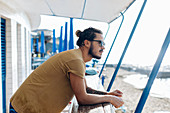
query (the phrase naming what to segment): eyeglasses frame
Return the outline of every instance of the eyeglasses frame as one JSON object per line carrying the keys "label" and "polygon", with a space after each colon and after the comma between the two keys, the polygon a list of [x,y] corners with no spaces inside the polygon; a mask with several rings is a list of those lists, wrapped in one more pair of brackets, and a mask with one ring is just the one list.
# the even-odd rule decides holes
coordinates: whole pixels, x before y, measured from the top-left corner
{"label": "eyeglasses frame", "polygon": [[94,41],[98,42],[99,45],[100,43],[100,47],[104,47],[105,45],[105,43],[101,40],[91,40],[89,41]]}

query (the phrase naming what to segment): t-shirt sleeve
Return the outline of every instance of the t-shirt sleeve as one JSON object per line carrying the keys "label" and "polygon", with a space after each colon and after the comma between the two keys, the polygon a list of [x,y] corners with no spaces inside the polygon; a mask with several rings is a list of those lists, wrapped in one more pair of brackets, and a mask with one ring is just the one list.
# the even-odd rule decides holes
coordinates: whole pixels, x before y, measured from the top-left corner
{"label": "t-shirt sleeve", "polygon": [[66,65],[68,69],[67,76],[69,79],[69,73],[72,73],[76,75],[82,77],[80,78],[84,78],[85,74],[85,64],[82,60],[78,59],[74,60],[72,60],[67,62]]}

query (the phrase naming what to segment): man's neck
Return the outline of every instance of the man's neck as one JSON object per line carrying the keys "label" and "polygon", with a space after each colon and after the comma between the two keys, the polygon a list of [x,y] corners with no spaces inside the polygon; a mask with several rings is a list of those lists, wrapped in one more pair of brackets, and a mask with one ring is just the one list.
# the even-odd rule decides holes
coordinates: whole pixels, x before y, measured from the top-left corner
{"label": "man's neck", "polygon": [[87,62],[91,60],[92,58],[88,53],[88,49],[84,47],[80,47],[79,49],[81,50],[84,62]]}

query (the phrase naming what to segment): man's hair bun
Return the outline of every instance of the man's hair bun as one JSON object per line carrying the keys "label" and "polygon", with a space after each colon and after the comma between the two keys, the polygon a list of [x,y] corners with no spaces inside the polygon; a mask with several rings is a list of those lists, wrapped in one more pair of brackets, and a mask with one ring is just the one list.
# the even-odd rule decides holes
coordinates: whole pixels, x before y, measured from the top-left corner
{"label": "man's hair bun", "polygon": [[80,34],[83,33],[79,30],[77,30],[76,33],[75,33],[77,37],[80,37]]}
{"label": "man's hair bun", "polygon": [[84,46],[84,40],[87,40],[92,41],[96,36],[95,32],[96,33],[100,33],[101,34],[103,33],[99,30],[91,27],[88,28],[83,31],[83,32],[79,30],[77,30],[75,34],[78,36],[76,37],[79,37],[76,44],[80,47],[83,46]]}

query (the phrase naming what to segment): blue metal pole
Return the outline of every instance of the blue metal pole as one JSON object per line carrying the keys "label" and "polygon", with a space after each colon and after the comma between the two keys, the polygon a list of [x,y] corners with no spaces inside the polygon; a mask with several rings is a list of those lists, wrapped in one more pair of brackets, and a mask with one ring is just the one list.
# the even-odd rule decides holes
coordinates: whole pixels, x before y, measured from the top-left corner
{"label": "blue metal pole", "polygon": [[148,96],[152,85],[156,77],[160,67],[162,61],[168,47],[170,43],[170,29],[169,29],[168,33],[162,47],[156,62],[149,77],[149,79],[145,88],[143,92],[139,102],[135,111],[135,113],[141,113],[143,108]]}
{"label": "blue metal pole", "polygon": [[43,58],[44,56],[44,31],[41,31],[41,54]]}
{"label": "blue metal pole", "polygon": [[110,28],[110,24],[109,22],[107,31],[104,38],[104,41],[106,37]]}
{"label": "blue metal pole", "polygon": [[148,0],[145,0],[142,6],[137,18],[133,28],[130,35],[125,47],[121,57],[118,63],[114,73],[108,87],[107,91],[110,91],[111,88],[116,77],[116,76],[121,64],[126,52],[131,40],[133,35],[138,23],[142,13],[146,4],[146,1]]}
{"label": "blue metal pole", "polygon": [[104,87],[104,84],[105,76],[102,76],[102,84]]}
{"label": "blue metal pole", "polygon": [[83,18],[85,9],[86,4],[86,0],[84,0],[84,3],[82,13],[81,18]]}
{"label": "blue metal pole", "polygon": [[63,26],[61,26],[60,34],[59,45],[59,52],[62,52],[63,51],[62,46],[63,42],[62,37]]}
{"label": "blue metal pole", "polygon": [[33,40],[35,39],[32,38],[32,34],[31,37],[31,53],[33,53],[33,44],[34,46]]}
{"label": "blue metal pole", "polygon": [[70,18],[70,36],[69,45],[69,49],[74,49],[74,45],[73,32],[73,18]]}
{"label": "blue metal pole", "polygon": [[39,38],[36,38],[36,50],[37,54],[39,51],[39,47],[38,42],[39,44]]}
{"label": "blue metal pole", "polygon": [[65,33],[64,46],[64,51],[68,50],[67,49],[67,21],[65,24]]}
{"label": "blue metal pole", "polygon": [[122,16],[122,20],[117,32],[112,44],[106,58],[101,70],[99,74],[99,79],[103,71],[104,67],[106,64],[107,60],[109,56],[113,46],[118,34],[124,20],[124,16],[122,12],[121,14]]}
{"label": "blue metal pole", "polygon": [[56,42],[55,33],[55,29],[53,29],[53,47],[52,52],[55,53],[56,53]]}

